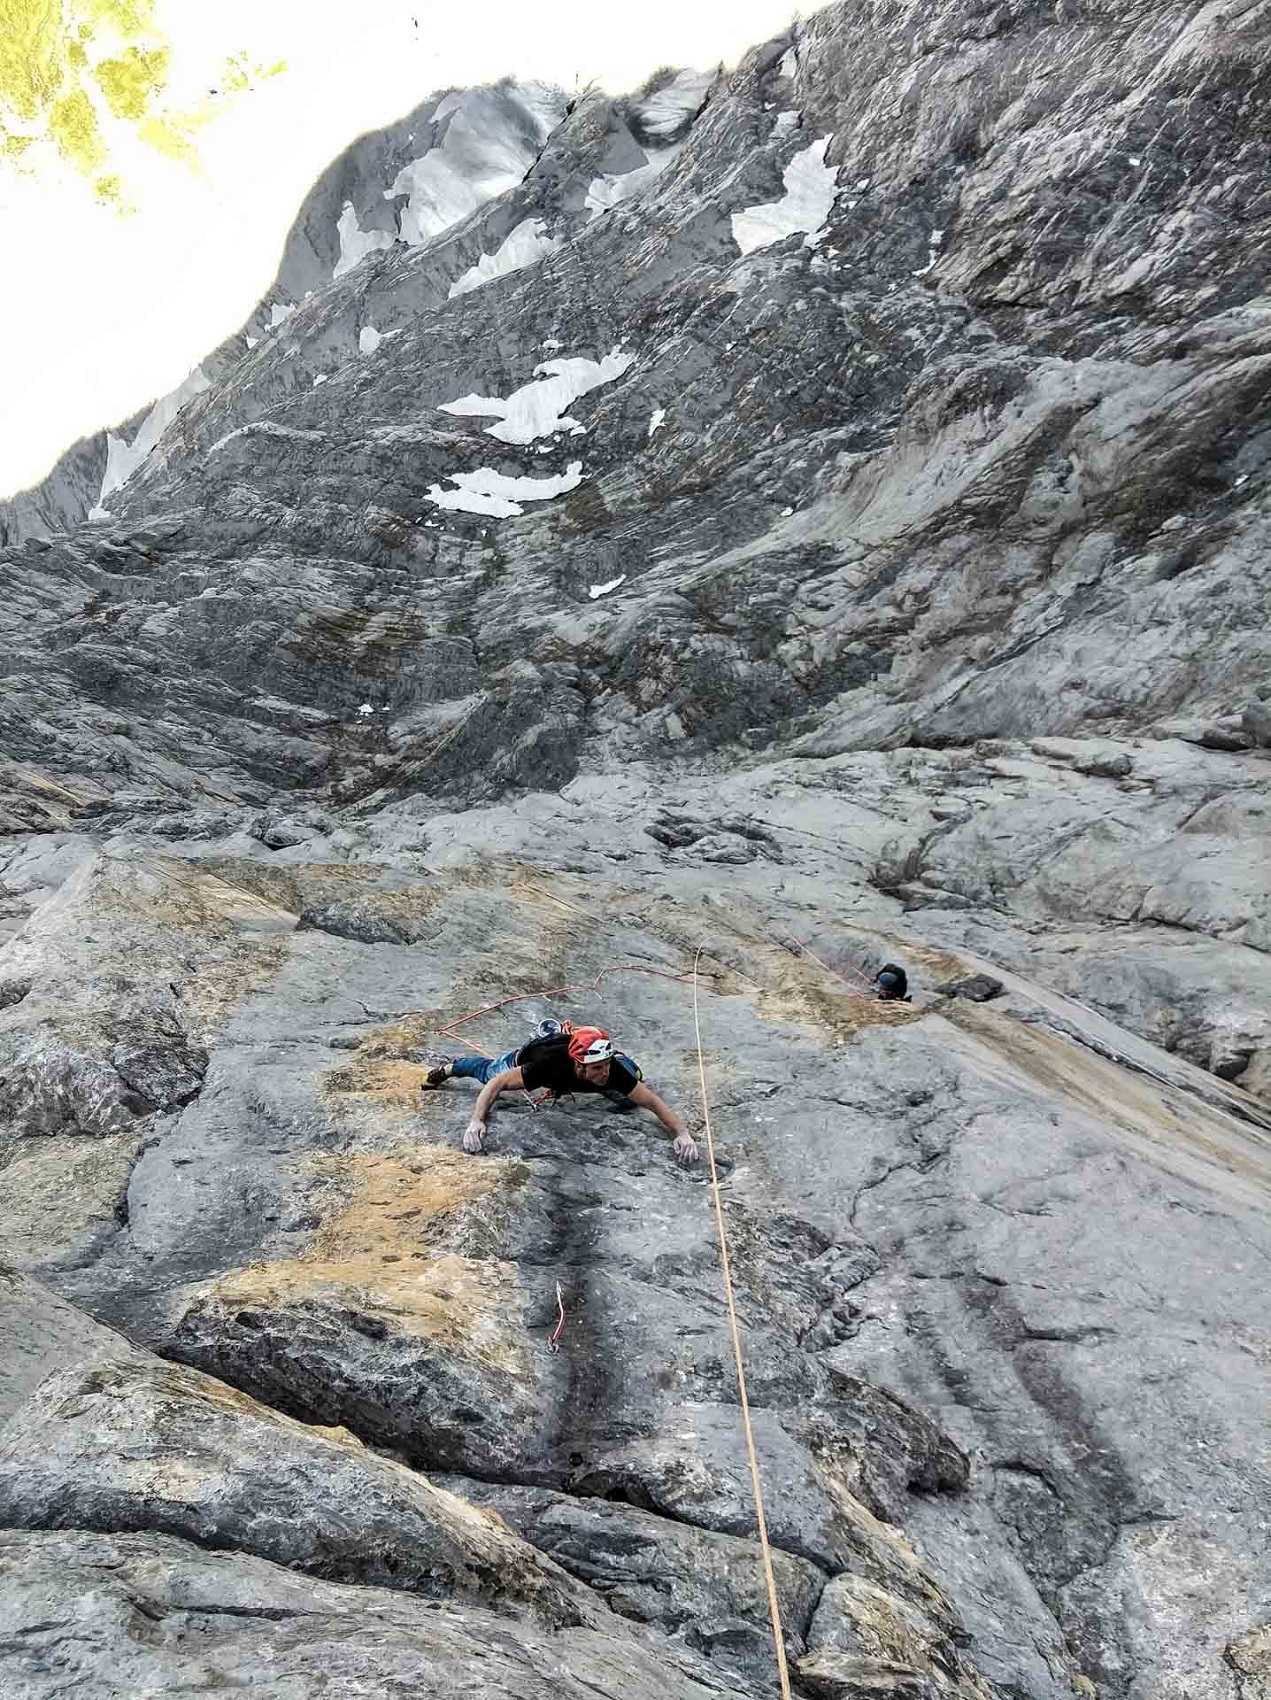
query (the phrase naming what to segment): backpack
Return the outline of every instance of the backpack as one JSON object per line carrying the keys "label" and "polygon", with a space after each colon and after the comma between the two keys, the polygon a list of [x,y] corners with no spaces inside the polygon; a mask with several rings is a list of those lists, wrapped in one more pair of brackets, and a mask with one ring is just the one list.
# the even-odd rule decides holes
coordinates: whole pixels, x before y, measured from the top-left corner
{"label": "backpack", "polygon": [[906,1002],[910,1001],[909,996],[908,981],[906,971],[899,965],[891,962],[882,964],[875,981],[883,974],[888,974],[895,981],[895,988],[890,992],[889,1001],[899,1001]]}
{"label": "backpack", "polygon": [[516,1066],[521,1067],[536,1061],[568,1057],[568,1046],[573,1027],[565,1023],[559,1033],[534,1036],[516,1052]]}

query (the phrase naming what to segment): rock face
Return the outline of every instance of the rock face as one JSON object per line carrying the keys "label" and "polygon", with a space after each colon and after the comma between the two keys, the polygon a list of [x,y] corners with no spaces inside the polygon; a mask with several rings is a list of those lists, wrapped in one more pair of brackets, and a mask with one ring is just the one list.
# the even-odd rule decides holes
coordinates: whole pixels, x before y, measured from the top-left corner
{"label": "rock face", "polygon": [[[96,504],[106,470],[107,454],[107,433],[101,432],[78,442],[62,456],[46,479],[39,485],[0,503],[0,547],[15,545],[30,537],[45,538],[65,531],[81,522]],[[135,428],[139,427],[140,419],[129,422]]]}
{"label": "rock face", "polygon": [[687,1658],[591,1630],[555,1635],[526,1626],[509,1636],[506,1624],[489,1612],[373,1588],[336,1586],[243,1554],[224,1555],[164,1535],[110,1535],[71,1530],[34,1533],[0,1532],[0,1621],[5,1631],[0,1667],[11,1700],[43,1700],[71,1679],[78,1692],[109,1700],[221,1688],[255,1690],[298,1700],[358,1700],[367,1694],[462,1693],[480,1700],[659,1700],[669,1682],[689,1700],[725,1700],[738,1695]]}
{"label": "rock face", "polygon": [[[432,1689],[493,1696],[772,1693],[776,1677],[710,1196],[647,1115],[602,1099],[499,1103],[485,1155],[458,1150],[472,1088],[418,1089],[438,1056],[518,1046],[544,1015],[601,1020],[682,1114],[698,1116],[698,1017],[787,1655],[802,1694],[991,1700],[1246,1700],[1264,1679],[1271,1591],[1264,1425],[1271,1056],[1266,475],[1271,321],[1264,285],[1271,18],[1263,4],[900,5],[851,0],[715,78],[668,74],[628,101],[502,88],[442,96],[331,167],[292,230],[278,291],[110,498],[111,518],[0,552],[0,1257],[5,1261],[0,1457],[0,1691],[45,1700],[70,1672],[90,1697],[250,1682],[282,1697]],[[871,996],[884,961],[906,968],[910,1002]]]}
{"label": "rock face", "polygon": [[31,1282],[4,1270],[6,1345],[14,1360],[6,1373],[0,1437],[0,1524],[8,1528],[74,1527],[108,1531],[157,1530],[268,1557],[319,1575],[530,1609],[553,1626],[582,1623],[595,1615],[583,1593],[498,1524],[403,1468],[369,1454],[346,1430],[309,1428],[280,1416],[221,1383],[137,1351]]}

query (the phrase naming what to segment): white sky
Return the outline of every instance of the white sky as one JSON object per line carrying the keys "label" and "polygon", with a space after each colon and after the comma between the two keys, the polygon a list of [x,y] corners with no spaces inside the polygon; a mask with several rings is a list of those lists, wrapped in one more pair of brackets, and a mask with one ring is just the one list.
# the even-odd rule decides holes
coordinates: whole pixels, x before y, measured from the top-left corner
{"label": "white sky", "polygon": [[200,135],[201,176],[135,143],[121,142],[110,165],[122,175],[137,210],[127,219],[97,204],[86,181],[70,172],[25,179],[0,166],[0,299],[6,328],[0,420],[0,497],[37,482],[75,438],[122,419],[179,384],[194,364],[241,323],[271,282],[288,228],[305,194],[325,166],[357,135],[395,120],[439,87],[486,82],[507,74],[574,87],[594,80],[613,94],[628,92],[663,63],[702,68],[727,62],[788,26],[794,0],[477,0],[241,0],[160,0],[159,17],[174,47],[173,102],[207,92],[227,55],[244,50],[264,65],[285,58],[289,71],[245,96]]}

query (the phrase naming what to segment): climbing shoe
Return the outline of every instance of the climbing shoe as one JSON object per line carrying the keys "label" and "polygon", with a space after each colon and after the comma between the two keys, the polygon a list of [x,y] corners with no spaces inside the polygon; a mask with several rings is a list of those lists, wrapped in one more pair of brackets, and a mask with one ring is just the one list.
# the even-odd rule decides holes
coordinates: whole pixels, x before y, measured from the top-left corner
{"label": "climbing shoe", "polygon": [[452,1064],[447,1062],[430,1068],[419,1085],[421,1090],[439,1087],[452,1077]]}

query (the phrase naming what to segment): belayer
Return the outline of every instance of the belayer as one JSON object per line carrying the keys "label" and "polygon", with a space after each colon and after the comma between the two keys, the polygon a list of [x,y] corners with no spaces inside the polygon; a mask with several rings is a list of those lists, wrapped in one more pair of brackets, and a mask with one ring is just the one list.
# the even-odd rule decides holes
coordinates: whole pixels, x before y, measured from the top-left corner
{"label": "belayer", "polygon": [[674,1154],[681,1163],[690,1164],[699,1160],[697,1144],[675,1111],[642,1081],[640,1068],[629,1057],[617,1051],[609,1034],[603,1029],[545,1022],[537,1035],[526,1044],[495,1058],[465,1054],[430,1069],[420,1086],[425,1089],[440,1087],[452,1078],[471,1078],[483,1084],[461,1142],[469,1153],[482,1152],[489,1114],[497,1098],[507,1090],[545,1091],[554,1098],[577,1093],[603,1094],[651,1111],[674,1138]]}
{"label": "belayer", "polygon": [[875,978],[874,985],[877,998],[882,1001],[910,1001],[908,989],[907,973],[898,965],[889,963],[882,966]]}

